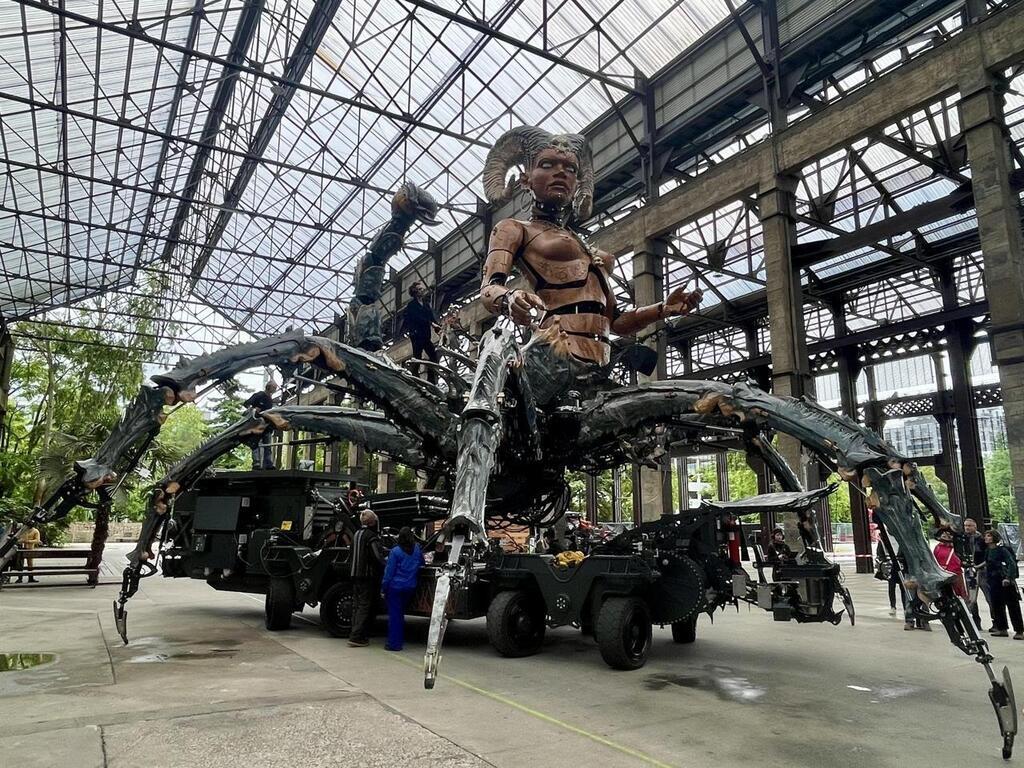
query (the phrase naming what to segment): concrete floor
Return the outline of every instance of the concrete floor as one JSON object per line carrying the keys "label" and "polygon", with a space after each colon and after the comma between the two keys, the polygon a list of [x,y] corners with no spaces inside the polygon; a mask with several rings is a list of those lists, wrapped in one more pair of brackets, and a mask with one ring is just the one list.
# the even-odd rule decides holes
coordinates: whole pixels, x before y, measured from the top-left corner
{"label": "concrete floor", "polygon": [[[53,652],[57,662],[32,670],[0,674],[0,766],[62,768],[215,766],[219,768],[346,766],[539,766],[586,763],[586,767],[648,765],[782,768],[1000,766],[998,735],[980,666],[953,649],[941,631],[904,633],[900,620],[888,616],[883,584],[866,575],[849,578],[858,609],[857,627],[783,624],[745,608],[700,621],[698,642],[690,647],[673,644],[668,630],[657,629],[649,663],[637,672],[613,672],[603,664],[593,642],[570,628],[550,631],[542,654],[528,659],[502,660],[488,645],[483,621],[453,623],[449,630],[441,680],[434,691],[422,690],[420,666],[426,621],[412,620],[405,653],[385,653],[378,638],[369,649],[355,649],[325,635],[309,608],[287,633],[263,630],[262,598],[214,591],[199,581],[148,579],[130,606],[130,646],[120,645],[109,610],[118,587],[3,590],[0,594],[0,652]],[[1024,642],[995,639],[994,652],[1017,675],[1024,669]]]}

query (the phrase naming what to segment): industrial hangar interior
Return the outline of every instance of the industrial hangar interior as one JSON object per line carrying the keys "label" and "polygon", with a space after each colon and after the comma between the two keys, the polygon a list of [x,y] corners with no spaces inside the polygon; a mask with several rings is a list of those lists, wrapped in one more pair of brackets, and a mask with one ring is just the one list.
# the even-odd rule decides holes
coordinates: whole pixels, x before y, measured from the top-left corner
{"label": "industrial hangar interior", "polygon": [[519,765],[584,753],[598,765],[930,765],[1012,758],[1018,715],[1011,678],[1024,647],[1017,573],[1024,508],[1024,7],[1019,2],[895,0],[8,0],[0,10],[0,753],[14,765]]}

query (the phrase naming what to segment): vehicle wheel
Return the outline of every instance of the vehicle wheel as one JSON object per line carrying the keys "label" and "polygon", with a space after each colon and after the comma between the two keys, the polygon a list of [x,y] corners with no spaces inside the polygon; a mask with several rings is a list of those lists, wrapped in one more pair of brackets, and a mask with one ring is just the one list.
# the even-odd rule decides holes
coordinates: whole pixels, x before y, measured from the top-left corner
{"label": "vehicle wheel", "polygon": [[674,642],[681,644],[689,644],[695,642],[696,637],[697,616],[696,616],[671,624],[672,635]]}
{"label": "vehicle wheel", "polygon": [[353,600],[351,587],[350,583],[336,583],[326,591],[320,605],[320,616],[324,626],[332,637],[345,638],[350,637],[352,626]]}
{"label": "vehicle wheel", "polygon": [[265,604],[265,625],[267,629],[273,631],[284,630],[290,628],[293,609],[295,600],[294,585],[290,579],[276,578],[271,578],[268,587]]}
{"label": "vehicle wheel", "polygon": [[602,657],[608,665],[615,669],[630,670],[638,669],[645,664],[652,637],[652,626],[649,611],[643,600],[633,597],[609,597],[603,604],[598,615],[595,634]]}
{"label": "vehicle wheel", "polygon": [[508,657],[523,657],[538,653],[543,642],[546,627],[542,610],[526,592],[519,590],[499,592],[491,602],[487,613],[486,624],[490,643],[502,655]]}

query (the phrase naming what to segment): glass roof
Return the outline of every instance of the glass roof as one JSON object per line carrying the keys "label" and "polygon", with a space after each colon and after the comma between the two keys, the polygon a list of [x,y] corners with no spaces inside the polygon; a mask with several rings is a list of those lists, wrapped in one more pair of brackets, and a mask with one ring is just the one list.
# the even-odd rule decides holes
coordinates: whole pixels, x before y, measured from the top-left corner
{"label": "glass roof", "polygon": [[[426,186],[443,204],[441,234],[474,213],[482,194],[479,178],[487,148],[503,131],[516,124],[541,124],[550,130],[578,131],[604,113],[634,85],[635,74],[653,75],[729,15],[725,0],[523,0],[455,2],[451,0],[138,0],[132,5],[69,0],[59,5],[20,0],[0,6],[0,156],[6,165],[0,185],[0,310],[6,318],[26,317],[113,288],[134,291],[148,275],[169,276],[178,299],[204,303],[227,325],[261,336],[294,324],[312,329],[330,322],[348,304],[354,261],[389,212],[387,198],[404,178]],[[427,231],[414,230],[391,266],[399,269],[427,246]],[[185,335],[200,313],[179,311]]]}

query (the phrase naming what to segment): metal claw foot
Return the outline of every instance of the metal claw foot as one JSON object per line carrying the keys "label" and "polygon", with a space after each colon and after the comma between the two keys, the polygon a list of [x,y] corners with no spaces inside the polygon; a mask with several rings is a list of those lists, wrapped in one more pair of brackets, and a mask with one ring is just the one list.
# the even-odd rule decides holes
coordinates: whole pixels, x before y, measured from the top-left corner
{"label": "metal claw foot", "polygon": [[127,631],[127,612],[125,604],[116,599],[113,603],[113,608],[114,620],[117,631],[123,642],[126,646],[128,644]]}
{"label": "metal claw foot", "polygon": [[138,591],[140,579],[143,577],[142,572],[144,568],[148,570],[147,576],[155,573],[155,566],[145,561],[141,561],[129,565],[123,570],[121,591],[118,598],[113,603],[113,611],[115,626],[124,644],[128,645],[127,630],[127,615],[126,602]]}
{"label": "metal claw foot", "polygon": [[847,588],[841,587],[841,593],[842,601],[845,607],[847,615],[849,618],[851,626],[855,625],[856,614],[852,596]]}
{"label": "metal claw foot", "polygon": [[990,670],[989,673],[992,678],[992,686],[989,692],[989,697],[995,710],[1003,740],[1002,757],[1007,760],[1012,756],[1014,742],[1018,727],[1018,716],[1012,684],[1008,669],[1004,667],[1002,671],[1002,681],[995,680]]}
{"label": "metal claw foot", "polygon": [[424,658],[424,689],[433,690],[437,678],[443,640],[448,621],[447,606],[453,581],[459,586],[464,578],[460,564],[461,551],[466,537],[459,533],[452,538],[448,561],[442,568],[442,572],[436,582],[426,650]]}

